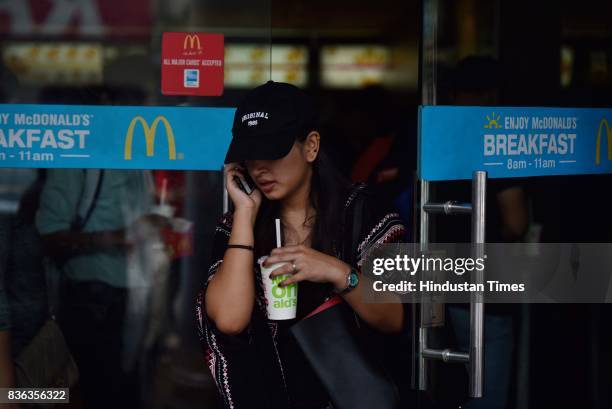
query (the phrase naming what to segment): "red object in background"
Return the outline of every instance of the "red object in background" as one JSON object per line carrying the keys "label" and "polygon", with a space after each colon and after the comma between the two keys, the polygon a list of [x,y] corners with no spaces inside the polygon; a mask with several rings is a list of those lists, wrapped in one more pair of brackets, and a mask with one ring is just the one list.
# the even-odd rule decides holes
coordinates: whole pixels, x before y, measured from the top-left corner
{"label": "red object in background", "polygon": [[190,33],[177,32],[163,33],[162,41],[161,74],[162,83],[161,88],[162,95],[219,96],[223,94],[224,80],[224,37],[220,34]]}
{"label": "red object in background", "polygon": [[382,136],[374,139],[359,156],[352,171],[351,178],[353,182],[367,182],[378,164],[386,157],[390,150],[393,142],[393,136]]}
{"label": "red object in background", "polygon": [[69,1],[35,0],[5,0],[0,3],[0,33],[4,35],[32,37],[111,37],[118,38],[149,37],[152,24],[151,7],[152,2],[148,0],[91,0]]}
{"label": "red object in background", "polygon": [[[185,211],[184,207],[186,183],[185,182],[185,171],[159,170],[153,171],[156,190],[156,200],[159,202],[164,183],[166,187],[166,202],[175,208],[175,217],[183,217]],[[180,232],[174,231],[170,226],[162,230],[163,239],[172,260],[193,255],[193,228],[185,232]]]}
{"label": "red object in background", "polygon": [[161,199],[161,193],[164,183],[164,178],[166,181],[166,203],[174,207],[176,211],[175,216],[183,217],[184,213],[185,192],[186,186],[185,175],[185,171],[165,170],[154,170],[153,172],[156,189],[156,199],[159,203]]}
{"label": "red object in background", "polygon": [[193,255],[193,233],[192,229],[186,232],[176,232],[169,228],[162,231],[162,235],[165,246],[172,260]]}

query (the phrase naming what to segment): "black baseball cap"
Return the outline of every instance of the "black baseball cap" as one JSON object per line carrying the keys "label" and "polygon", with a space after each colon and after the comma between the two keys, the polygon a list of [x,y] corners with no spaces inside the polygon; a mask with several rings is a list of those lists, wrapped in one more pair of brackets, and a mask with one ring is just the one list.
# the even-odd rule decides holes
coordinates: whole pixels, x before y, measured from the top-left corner
{"label": "black baseball cap", "polygon": [[270,81],[249,92],[237,109],[235,114],[232,131],[233,137],[225,159],[225,163],[240,162],[247,160],[274,160],[282,158],[289,153],[296,139],[315,129],[317,125],[317,115],[313,102],[303,90],[290,84]]}

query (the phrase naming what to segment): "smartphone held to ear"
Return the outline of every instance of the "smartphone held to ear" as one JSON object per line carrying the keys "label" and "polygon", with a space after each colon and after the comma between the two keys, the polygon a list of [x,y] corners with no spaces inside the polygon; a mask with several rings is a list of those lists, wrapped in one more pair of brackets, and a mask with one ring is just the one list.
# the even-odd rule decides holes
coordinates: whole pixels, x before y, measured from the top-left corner
{"label": "smartphone held to ear", "polygon": [[245,177],[239,176],[234,176],[233,180],[241,190],[247,194],[247,195],[251,195],[255,188],[256,188],[255,184],[251,178],[247,175]]}

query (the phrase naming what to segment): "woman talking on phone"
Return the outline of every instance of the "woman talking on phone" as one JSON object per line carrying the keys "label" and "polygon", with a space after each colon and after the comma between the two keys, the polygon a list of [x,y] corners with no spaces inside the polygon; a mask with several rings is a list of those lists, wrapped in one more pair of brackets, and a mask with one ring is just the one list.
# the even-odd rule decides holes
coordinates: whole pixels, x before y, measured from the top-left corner
{"label": "woman talking on phone", "polygon": [[[226,157],[225,180],[234,210],[225,214],[216,229],[210,265],[205,285],[197,299],[198,331],[208,364],[226,408],[278,408],[315,409],[332,408],[333,394],[316,374],[304,353],[290,332],[290,328],[332,297],[341,297],[362,323],[384,334],[402,330],[404,317],[402,305],[398,303],[375,304],[362,302],[362,294],[367,283],[360,270],[365,256],[373,246],[401,241],[405,230],[397,214],[378,209],[368,197],[363,185],[350,185],[340,176],[322,151],[316,109],[304,92],[292,85],[270,81],[250,92],[236,112],[233,127],[233,138]],[[271,272],[271,278],[288,275],[278,286],[283,287],[298,283],[297,311],[295,319],[275,321],[268,318],[263,282],[258,258],[267,256],[263,267],[285,263]],[[280,219],[282,246],[277,248],[275,219]],[[360,212],[355,213],[355,205],[361,201]],[[353,224],[360,226],[356,233],[352,232]],[[355,247],[342,251],[350,243]]]}

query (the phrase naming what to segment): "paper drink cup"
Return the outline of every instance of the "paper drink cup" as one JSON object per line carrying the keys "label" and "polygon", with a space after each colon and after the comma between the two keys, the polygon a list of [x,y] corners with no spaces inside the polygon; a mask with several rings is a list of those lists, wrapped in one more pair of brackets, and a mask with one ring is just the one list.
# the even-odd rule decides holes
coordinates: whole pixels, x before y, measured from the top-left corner
{"label": "paper drink cup", "polygon": [[290,276],[290,274],[279,276],[272,279],[269,278],[270,273],[276,269],[288,263],[279,263],[264,267],[263,263],[267,257],[263,257],[258,260],[260,268],[265,295],[267,302],[267,312],[269,320],[286,320],[295,318],[297,309],[297,296],[298,288],[297,283],[292,284],[281,288],[278,284]]}

